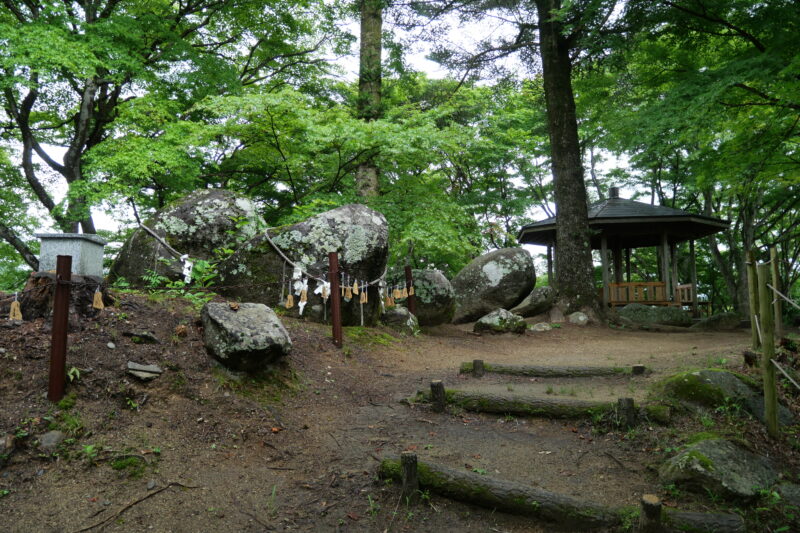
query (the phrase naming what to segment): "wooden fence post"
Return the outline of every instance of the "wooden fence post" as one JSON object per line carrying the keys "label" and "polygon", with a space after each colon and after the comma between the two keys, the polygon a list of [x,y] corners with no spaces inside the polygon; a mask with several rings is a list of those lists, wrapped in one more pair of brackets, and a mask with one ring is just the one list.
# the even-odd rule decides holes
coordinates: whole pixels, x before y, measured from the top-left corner
{"label": "wooden fence post", "polygon": [[329,252],[329,279],[331,286],[330,301],[331,299],[331,313],[333,344],[340,349],[343,345],[342,318],[341,313],[341,298],[339,280],[338,252]]}
{"label": "wooden fence post", "polygon": [[401,476],[402,488],[401,493],[403,499],[407,505],[414,505],[420,498],[417,459],[417,455],[413,452],[404,450],[401,454]]}
{"label": "wooden fence post", "polygon": [[640,500],[641,508],[638,530],[639,533],[660,533],[664,530],[662,524],[662,503],[656,494],[644,494]]}
{"label": "wooden fence post", "polygon": [[484,361],[480,359],[474,359],[473,362],[473,376],[479,378],[484,375],[485,371]]}
{"label": "wooden fence post", "polygon": [[[778,341],[783,338],[784,334],[783,328],[782,307],[782,300],[778,294],[771,290],[771,296],[770,300],[773,301],[775,321],[775,336]],[[770,247],[770,262],[772,283],[772,287],[777,291],[781,291],[780,278],[779,261],[776,247]]]}
{"label": "wooden fence post", "polygon": [[758,332],[758,324],[757,324],[759,312],[758,287],[758,279],[756,269],[755,253],[751,250],[746,251],[746,265],[748,285],[748,293],[750,314],[751,336],[751,345],[753,350],[757,350],[761,345]]}
{"label": "wooden fence post", "polygon": [[56,266],[56,279],[54,292],[50,366],[48,393],[48,400],[52,402],[59,402],[64,396],[66,376],[66,359],[70,290],[72,257],[58,255]]}
{"label": "wooden fence post", "polygon": [[444,386],[442,380],[434,380],[430,382],[431,392],[431,398],[432,410],[435,412],[444,412],[446,404],[446,396]]}
{"label": "wooden fence post", "polygon": [[761,367],[763,382],[764,394],[765,416],[768,434],[775,439],[779,435],[777,412],[777,396],[775,370],[772,361],[775,352],[773,310],[771,297],[774,293],[766,286],[769,278],[769,265],[759,264],[757,268],[757,273],[759,290],[760,318],[760,325],[762,346]]}

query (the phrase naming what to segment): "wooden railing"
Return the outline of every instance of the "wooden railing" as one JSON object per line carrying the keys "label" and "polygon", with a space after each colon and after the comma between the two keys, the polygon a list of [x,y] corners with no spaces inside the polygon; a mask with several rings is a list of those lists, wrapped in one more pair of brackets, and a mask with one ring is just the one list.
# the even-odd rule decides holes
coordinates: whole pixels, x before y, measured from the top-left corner
{"label": "wooden railing", "polygon": [[665,282],[657,281],[655,282],[633,282],[611,283],[608,286],[609,295],[608,300],[609,305],[613,306],[622,306],[632,303],[639,303],[647,305],[669,305],[673,303],[667,296],[666,286]]}

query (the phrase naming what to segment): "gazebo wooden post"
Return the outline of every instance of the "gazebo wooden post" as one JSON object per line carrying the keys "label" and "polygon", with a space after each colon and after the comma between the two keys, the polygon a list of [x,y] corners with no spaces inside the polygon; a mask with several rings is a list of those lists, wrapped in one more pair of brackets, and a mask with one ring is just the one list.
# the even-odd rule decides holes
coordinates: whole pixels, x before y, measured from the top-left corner
{"label": "gazebo wooden post", "polygon": [[604,233],[601,236],[601,265],[602,273],[603,295],[603,306],[607,307],[609,303],[609,290],[610,292],[609,284],[610,282],[608,268],[609,267],[607,239]]}
{"label": "gazebo wooden post", "polygon": [[671,276],[672,284],[670,293],[666,296],[672,296],[674,302],[677,298],[676,292],[679,281],[678,271],[677,250],[677,244],[673,243],[670,246],[671,270]]}
{"label": "gazebo wooden post", "polygon": [[695,242],[693,239],[689,241],[690,253],[690,272],[692,287],[692,314],[695,318],[699,316],[697,277],[696,252],[695,251]]}
{"label": "gazebo wooden post", "polygon": [[547,267],[548,285],[555,288],[555,281],[553,275],[553,246],[548,244],[547,249]]}
{"label": "gazebo wooden post", "polygon": [[614,279],[616,283],[623,283],[622,258],[622,250],[620,246],[619,239],[617,239],[612,250],[613,256]]}
{"label": "gazebo wooden post", "polygon": [[669,246],[666,232],[662,230],[661,237],[661,254],[660,261],[662,281],[665,283],[665,289],[666,293],[664,297],[665,300],[671,292],[669,257]]}
{"label": "gazebo wooden post", "polygon": [[626,281],[630,283],[631,281],[631,248],[626,248],[625,251],[626,273]]}

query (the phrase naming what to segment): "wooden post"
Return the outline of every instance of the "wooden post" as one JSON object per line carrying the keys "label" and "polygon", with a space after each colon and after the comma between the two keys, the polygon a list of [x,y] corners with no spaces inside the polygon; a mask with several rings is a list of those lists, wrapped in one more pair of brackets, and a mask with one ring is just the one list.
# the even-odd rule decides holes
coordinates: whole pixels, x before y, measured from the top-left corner
{"label": "wooden post", "polygon": [[[412,270],[410,265],[405,265],[405,273],[406,287],[409,291],[413,285],[413,277]],[[416,307],[416,295],[409,294],[407,301],[407,308],[412,314],[416,316],[417,312]]]}
{"label": "wooden post", "polygon": [[616,283],[623,283],[622,260],[622,250],[619,244],[618,239],[612,250],[612,256],[614,273],[614,279]]}
{"label": "wooden post", "polygon": [[482,377],[485,372],[484,361],[476,358],[473,362],[473,373],[474,377]]}
{"label": "wooden post", "polygon": [[547,247],[547,267],[548,285],[555,288],[555,281],[553,275],[553,247],[549,245]]}
{"label": "wooden post", "polygon": [[665,530],[662,527],[662,503],[656,494],[644,494],[640,500],[641,508],[638,531],[640,533],[660,533]]}
{"label": "wooden post", "polygon": [[71,271],[72,257],[58,255],[56,266],[56,283],[54,291],[51,349],[48,396],[48,400],[52,402],[59,402],[64,396],[66,377],[66,358],[70,293]]}
{"label": "wooden post", "polygon": [[746,263],[748,286],[748,292],[750,316],[751,334],[751,345],[753,350],[758,350],[761,344],[758,333],[758,324],[757,324],[759,312],[758,289],[758,281],[756,269],[755,253],[751,250],[746,252]]}
{"label": "wooden post", "polygon": [[634,427],[636,424],[636,412],[634,400],[631,398],[618,398],[618,413],[621,426],[627,429]]}
{"label": "wooden post", "polygon": [[645,365],[640,364],[636,364],[632,366],[632,375],[636,376],[645,374],[646,369]]}
{"label": "wooden post", "polygon": [[690,281],[693,287],[692,315],[695,317],[699,317],[698,295],[697,276],[696,253],[694,240],[690,240],[690,274],[691,278]]}
{"label": "wooden post", "polygon": [[330,296],[333,343],[337,347],[341,348],[343,344],[342,319],[341,312],[341,298],[339,280],[338,252],[329,252],[329,279],[331,286],[331,292]]}
{"label": "wooden post", "polygon": [[672,285],[670,289],[670,292],[667,296],[672,298],[673,302],[677,301],[676,294],[676,289],[679,282],[678,270],[677,251],[677,245],[673,243],[674,244],[670,244],[671,273]]}
{"label": "wooden post", "polygon": [[[775,338],[779,341],[783,338],[784,334],[782,311],[782,301],[779,295],[771,290],[771,301],[773,301],[775,321]],[[776,247],[770,247],[770,260],[772,285],[776,291],[781,291],[780,278],[779,261]]]}
{"label": "wooden post", "polygon": [[627,282],[631,282],[631,251],[630,247],[625,249],[626,272],[626,280]]}
{"label": "wooden post", "polygon": [[401,492],[402,498],[407,505],[412,505],[417,503],[420,495],[419,486],[417,460],[417,455],[413,452],[404,450],[401,454],[401,479],[402,487]]}
{"label": "wooden post", "polygon": [[433,380],[430,385],[431,389],[431,403],[434,412],[444,412],[445,410],[446,402],[445,391],[443,383],[441,380]]}
{"label": "wooden post", "polygon": [[609,284],[610,282],[608,268],[609,266],[607,240],[605,234],[601,234],[601,261],[603,292],[603,307],[607,309],[610,298],[610,289]]}
{"label": "wooden post", "polygon": [[661,255],[660,260],[662,281],[665,283],[665,289],[666,293],[664,296],[666,300],[672,292],[672,289],[670,279],[669,254],[669,246],[666,232],[662,232],[661,237]]}
{"label": "wooden post", "polygon": [[774,323],[772,315],[772,291],[766,286],[769,278],[769,265],[759,264],[757,268],[757,272],[759,289],[760,321],[762,339],[762,346],[761,369],[763,381],[764,394],[765,416],[768,434],[775,439],[779,436],[779,431],[777,413],[777,395],[775,371],[772,361],[775,352],[774,333]]}

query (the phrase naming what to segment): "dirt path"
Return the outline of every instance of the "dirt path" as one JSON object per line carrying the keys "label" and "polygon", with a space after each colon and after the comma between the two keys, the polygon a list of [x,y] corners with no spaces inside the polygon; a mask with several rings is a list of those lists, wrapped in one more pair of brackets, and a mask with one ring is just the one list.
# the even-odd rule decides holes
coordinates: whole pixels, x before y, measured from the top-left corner
{"label": "dirt path", "polygon": [[[395,340],[384,332],[352,330],[343,351],[332,349],[324,326],[287,319],[295,345],[283,387],[237,382],[212,364],[204,353],[192,320],[184,311],[134,301],[123,319],[112,311],[71,337],[68,365],[91,370],[72,388],[78,399],[70,413],[78,413],[83,427],[56,457],[41,455],[33,445],[34,436],[23,440],[0,473],[0,511],[6,532],[140,531],[179,532],[212,531],[550,531],[548,526],[431,496],[430,504],[409,509],[399,503],[397,489],[375,478],[378,460],[410,448],[426,459],[488,475],[518,481],[610,505],[635,504],[642,493],[659,488],[646,466],[657,458],[644,440],[617,434],[596,435],[588,423],[477,415],[463,412],[434,414],[425,407],[398,403],[435,379],[443,379],[449,387],[476,387],[475,379],[458,375],[459,363],[478,358],[491,362],[526,364],[579,364],[625,366],[641,362],[656,371],[648,377],[546,382],[495,376],[482,379],[484,386],[537,391],[552,386],[554,395],[615,397],[622,391],[641,399],[645,385],[670,370],[736,361],[749,338],[743,333],[665,334],[567,326],[552,331],[521,336],[475,337],[463,326],[438,327],[417,338]],[[64,416],[42,398],[46,380],[47,333],[44,324],[29,324],[25,330],[0,330],[1,368],[2,433],[16,433],[28,427],[35,436],[47,430],[46,416],[57,422]],[[166,373],[155,382],[143,384],[127,380],[123,368],[127,359],[163,364]],[[127,321],[166,340],[159,345],[138,346],[118,334]],[[112,466],[127,454],[142,457],[147,465],[116,470]],[[189,336],[175,340],[172,330],[188,323]],[[90,460],[86,446],[102,452]],[[118,345],[114,351],[105,346],[113,336]]]}

